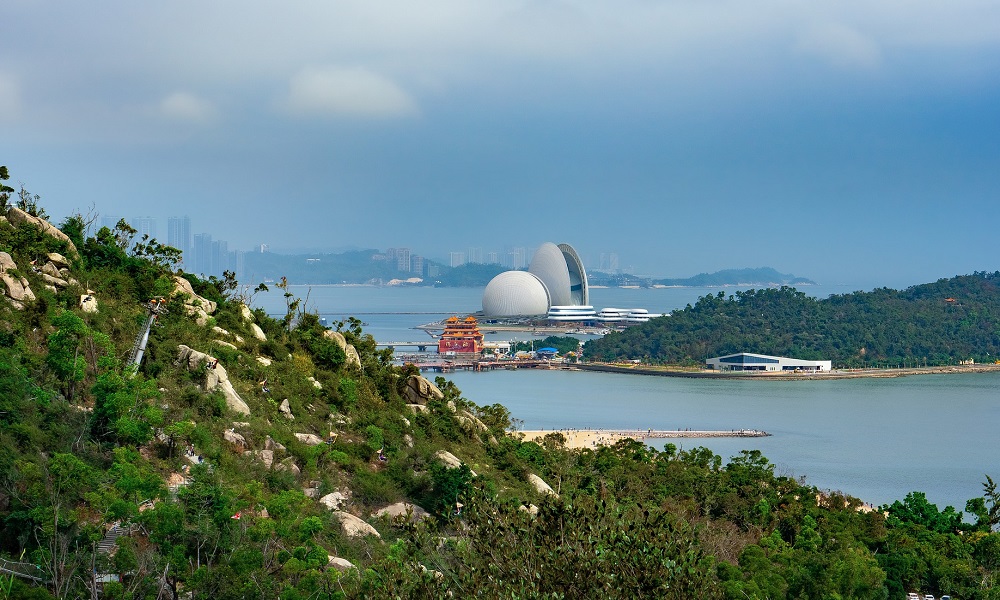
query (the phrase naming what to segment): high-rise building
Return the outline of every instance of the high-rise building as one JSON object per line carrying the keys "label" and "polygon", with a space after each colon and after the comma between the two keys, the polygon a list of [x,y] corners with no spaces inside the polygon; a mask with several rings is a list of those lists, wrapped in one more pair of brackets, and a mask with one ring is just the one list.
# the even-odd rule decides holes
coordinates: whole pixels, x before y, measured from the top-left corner
{"label": "high-rise building", "polygon": [[513,247],[508,254],[508,266],[512,269],[517,270],[525,268],[528,264],[527,259],[527,250],[523,247]]}
{"label": "high-rise building", "polygon": [[150,239],[156,238],[157,232],[157,219],[154,217],[145,216],[147,217],[133,217],[130,221],[130,225],[137,231],[136,238],[141,240],[145,235]]}
{"label": "high-rise building", "polygon": [[192,265],[194,273],[206,275],[212,273],[212,248],[213,244],[211,234],[205,233],[193,234],[193,260]]}
{"label": "high-rise building", "polygon": [[397,248],[396,251],[396,263],[398,271],[407,272],[411,272],[411,257],[409,248]]}
{"label": "high-rise building", "polygon": [[487,264],[500,264],[498,253],[495,251],[487,252],[486,259]]}
{"label": "high-rise building", "polygon": [[450,266],[454,268],[464,265],[466,262],[466,256],[464,252],[454,252],[450,252]]}
{"label": "high-rise building", "polygon": [[121,218],[120,216],[112,215],[105,215],[101,217],[101,227],[107,227],[113,230]]}
{"label": "high-rise building", "polygon": [[229,261],[228,242],[220,240],[213,240],[211,246],[211,262],[210,269],[206,274],[221,276],[224,271],[229,269]]}
{"label": "high-rise building", "polygon": [[424,273],[424,257],[417,255],[413,255],[411,258],[411,272],[418,276],[422,277]]}
{"label": "high-rise building", "polygon": [[483,249],[480,247],[471,247],[468,249],[467,260],[468,263],[477,264],[483,264]]}
{"label": "high-rise building", "polygon": [[168,227],[167,234],[167,245],[176,248],[182,252],[182,266],[191,265],[191,222],[188,216],[182,217],[169,217],[167,223]]}

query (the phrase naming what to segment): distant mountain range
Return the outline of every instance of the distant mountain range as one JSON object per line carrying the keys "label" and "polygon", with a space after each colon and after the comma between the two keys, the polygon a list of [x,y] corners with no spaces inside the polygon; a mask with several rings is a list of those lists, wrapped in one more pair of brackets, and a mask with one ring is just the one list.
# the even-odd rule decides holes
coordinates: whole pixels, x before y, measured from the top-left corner
{"label": "distant mountain range", "polygon": [[760,267],[758,268],[726,269],[712,273],[703,273],[687,278],[678,278],[652,279],[652,285],[695,287],[709,287],[729,285],[775,286],[786,285],[790,286],[805,285],[816,285],[815,281],[802,277],[798,277],[791,274],[783,274],[770,267]]}
{"label": "distant mountain range", "polygon": [[[277,280],[284,276],[293,282],[303,284],[386,284],[391,281],[421,278],[422,282],[409,285],[434,285],[442,287],[481,287],[487,285],[492,278],[506,269],[498,265],[469,264],[454,268],[428,260],[424,261],[424,270],[431,270],[435,275],[399,270],[397,261],[389,259],[376,249],[339,253],[286,255],[273,252],[249,253],[245,256],[243,279],[257,281]],[[651,278],[624,273],[588,272],[590,285],[611,287],[628,286],[650,287],[655,286],[712,287],[735,285],[763,287],[809,285],[816,285],[811,279],[781,273],[770,267],[729,269],[709,274],[704,273],[688,278]]]}

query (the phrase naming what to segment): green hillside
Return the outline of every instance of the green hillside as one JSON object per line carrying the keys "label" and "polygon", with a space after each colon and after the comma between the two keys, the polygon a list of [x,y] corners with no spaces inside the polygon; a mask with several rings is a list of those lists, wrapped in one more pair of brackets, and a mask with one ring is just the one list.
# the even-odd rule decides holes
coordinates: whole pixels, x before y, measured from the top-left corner
{"label": "green hillside", "polygon": [[944,365],[970,359],[988,363],[1000,357],[1000,272],[982,272],[911,287],[900,291],[886,288],[833,296],[820,300],[788,287],[708,295],[668,316],[586,343],[585,356],[597,360],[644,357],[655,362],[689,364],[703,364],[706,358],[744,351],[814,360],[832,360],[835,367],[860,367],[876,365]]}
{"label": "green hillside", "polygon": [[[745,452],[728,462],[704,448],[658,451],[629,440],[612,447],[569,450],[558,433],[537,444],[509,434],[516,420],[502,405],[478,406],[445,379],[429,382],[411,368],[398,367],[353,318],[328,331],[288,293],[286,316],[277,320],[250,308],[255,291],[230,278],[204,280],[175,271],[177,251],[136,235],[126,223],[96,231],[78,214],[49,225],[38,206],[0,191],[0,386],[0,598],[274,599],[359,598],[901,598],[912,589],[962,598],[996,598],[1000,558],[1000,496],[987,478],[983,496],[969,501],[966,521],[950,507],[940,511],[917,492],[879,512],[862,512],[860,501],[840,494],[824,495],[797,479],[775,475],[775,466],[757,452]],[[138,369],[130,364],[154,308],[147,348]]]}

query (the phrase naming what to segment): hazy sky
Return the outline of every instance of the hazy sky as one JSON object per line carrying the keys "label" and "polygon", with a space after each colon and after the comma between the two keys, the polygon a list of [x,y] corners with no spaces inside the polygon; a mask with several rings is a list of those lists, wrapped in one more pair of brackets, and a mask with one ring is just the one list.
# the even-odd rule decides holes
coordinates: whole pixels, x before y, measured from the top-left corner
{"label": "hazy sky", "polygon": [[165,217],[188,214],[196,232],[206,231],[240,249],[265,241],[274,248],[407,247],[432,257],[467,248],[569,242],[591,261],[606,251],[644,274],[683,277],[706,271],[764,265],[826,283],[903,286],[1000,266],[1000,4],[994,0],[686,0],[548,1],[488,0],[256,2],[3,0],[0,7],[0,158],[57,220],[76,210],[139,216]]}

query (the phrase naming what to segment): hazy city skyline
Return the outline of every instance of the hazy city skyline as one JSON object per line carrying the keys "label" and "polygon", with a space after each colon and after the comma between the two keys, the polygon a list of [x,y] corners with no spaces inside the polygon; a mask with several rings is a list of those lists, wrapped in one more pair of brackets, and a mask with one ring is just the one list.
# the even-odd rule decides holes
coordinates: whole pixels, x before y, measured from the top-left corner
{"label": "hazy city skyline", "polygon": [[749,3],[544,2],[304,3],[175,3],[145,6],[113,0],[97,5],[11,0],[0,7],[0,18],[13,34],[0,38],[0,159],[57,221],[74,211],[166,217],[184,213],[231,247],[405,247],[437,259],[491,245],[533,248],[545,240],[568,241],[591,260],[614,247],[624,267],[653,276],[677,276],[764,265],[831,284],[902,287],[962,273],[1000,268],[994,251],[1000,181],[1000,5],[979,0],[892,2]]}

